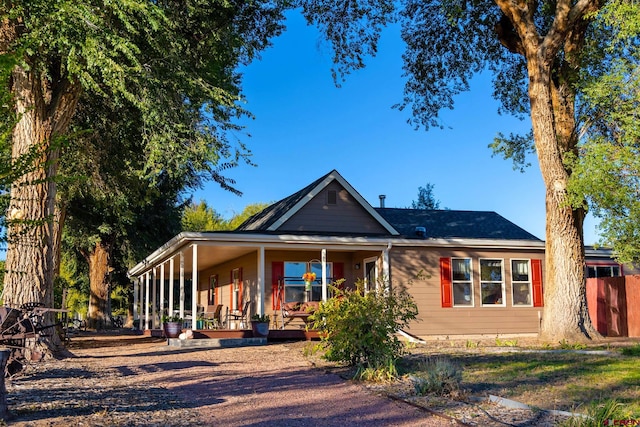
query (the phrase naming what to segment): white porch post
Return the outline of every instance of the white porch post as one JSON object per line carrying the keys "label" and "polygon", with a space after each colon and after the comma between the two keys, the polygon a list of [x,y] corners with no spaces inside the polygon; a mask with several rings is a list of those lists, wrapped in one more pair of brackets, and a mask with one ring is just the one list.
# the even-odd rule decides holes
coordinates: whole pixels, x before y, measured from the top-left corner
{"label": "white porch post", "polygon": [[174,259],[173,256],[170,260],[169,269],[169,278],[170,276],[169,285],[169,292],[168,311],[167,315],[172,317],[174,306],[174,272],[175,274],[174,267]]}
{"label": "white porch post", "polygon": [[259,315],[265,314],[265,276],[265,250],[264,246],[260,246],[259,250],[258,259],[258,304],[257,311]]}
{"label": "white porch post", "polygon": [[382,270],[383,278],[385,282],[385,290],[388,291],[391,285],[390,282],[390,268],[389,253],[392,246],[390,242],[387,247],[382,254]]}
{"label": "white porch post", "polygon": [[158,276],[157,271],[157,267],[154,267],[152,271],[153,272],[152,293],[151,297],[152,309],[151,308],[152,327],[153,329],[157,328],[157,282]]}
{"label": "white porch post", "polygon": [[184,319],[184,303],[185,297],[184,284],[185,286],[184,277],[184,253],[180,251],[180,263],[179,292],[180,292],[179,299],[179,317]]}
{"label": "white porch post", "polygon": [[136,319],[139,319],[139,310],[138,306],[139,298],[139,291],[140,285],[142,282],[142,276],[137,276],[139,277],[136,277],[133,283],[134,290],[133,291],[133,315],[134,325]]}
{"label": "white porch post", "polygon": [[198,287],[198,244],[193,244],[192,265],[192,325],[191,329],[196,330],[197,315]]}
{"label": "white porch post", "polygon": [[146,271],[146,280],[145,293],[143,301],[144,301],[145,324],[145,330],[149,330],[149,298],[150,280],[151,270]]}
{"label": "white porch post", "polygon": [[160,323],[161,325],[162,317],[165,314],[164,307],[165,281],[165,263],[160,264],[160,288],[159,309]]}
{"label": "white porch post", "polygon": [[327,252],[325,248],[323,248],[321,252],[321,256],[322,280],[321,279],[322,285],[322,301],[327,301],[328,294],[327,290],[327,286],[326,263],[326,258]]}

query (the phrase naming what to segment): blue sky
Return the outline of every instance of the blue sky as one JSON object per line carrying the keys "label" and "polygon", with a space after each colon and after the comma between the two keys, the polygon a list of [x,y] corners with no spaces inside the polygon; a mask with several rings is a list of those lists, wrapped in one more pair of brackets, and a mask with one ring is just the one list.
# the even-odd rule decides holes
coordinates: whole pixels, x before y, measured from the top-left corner
{"label": "blue sky", "polygon": [[[366,68],[347,77],[341,88],[336,87],[331,76],[332,53],[315,28],[309,27],[297,12],[288,17],[286,33],[274,40],[274,46],[263,53],[262,58],[244,69],[244,93],[247,99],[246,107],[256,118],[242,122],[251,138],[239,132],[235,137],[244,141],[252,152],[257,167],[245,165],[226,171],[226,175],[236,180],[244,196],[238,197],[212,183],[193,193],[194,201],[204,200],[225,218],[242,211],[249,203],[273,202],[289,195],[335,168],[373,206],[379,206],[379,195],[384,194],[386,207],[408,207],[417,199],[418,187],[431,183],[442,208],[495,211],[540,238],[544,239],[545,221],[544,189],[536,158],[531,159],[532,166],[524,173],[512,170],[512,162],[493,156],[488,146],[498,132],[505,133],[525,131],[530,127],[529,122],[497,114],[498,103],[491,97],[490,76],[479,76],[473,80],[471,91],[456,98],[455,110],[442,110],[441,117],[446,129],[416,130],[407,123],[410,112],[391,108],[403,99],[402,56],[403,46],[397,29],[389,29],[383,36],[377,57],[368,59]],[[590,244],[597,242],[595,221],[589,216],[585,224],[585,243]]]}

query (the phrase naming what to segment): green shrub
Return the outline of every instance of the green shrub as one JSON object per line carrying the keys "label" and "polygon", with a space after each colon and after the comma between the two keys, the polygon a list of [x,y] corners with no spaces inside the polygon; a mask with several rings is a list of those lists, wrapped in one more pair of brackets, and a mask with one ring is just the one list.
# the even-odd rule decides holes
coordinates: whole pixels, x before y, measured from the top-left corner
{"label": "green shrub", "polygon": [[457,395],[460,391],[460,386],[462,379],[462,368],[458,365],[449,359],[441,358],[430,358],[421,364],[412,378],[416,394],[422,396],[429,394],[446,395]]}
{"label": "green shrub", "polygon": [[626,347],[622,348],[621,353],[626,356],[640,356],[640,344],[637,344],[630,347]]}
{"label": "green shrub", "polygon": [[396,335],[397,331],[407,326],[417,315],[417,307],[411,296],[403,289],[389,290],[379,285],[380,290],[363,292],[363,281],[356,283],[356,290],[342,289],[336,286],[332,286],[334,297],[320,304],[319,308],[310,318],[313,328],[320,331],[321,341],[320,346],[325,352],[322,358],[345,363],[356,368],[355,378],[367,380],[392,378],[397,375],[396,366],[397,361],[404,353],[403,345]]}
{"label": "green shrub", "polygon": [[603,401],[597,402],[589,407],[587,411],[586,417],[574,417],[570,418],[561,425],[564,427],[599,427],[609,425],[607,420],[616,420],[620,421],[625,420],[631,420],[632,415],[627,411],[624,410],[624,405],[617,401],[609,399]]}

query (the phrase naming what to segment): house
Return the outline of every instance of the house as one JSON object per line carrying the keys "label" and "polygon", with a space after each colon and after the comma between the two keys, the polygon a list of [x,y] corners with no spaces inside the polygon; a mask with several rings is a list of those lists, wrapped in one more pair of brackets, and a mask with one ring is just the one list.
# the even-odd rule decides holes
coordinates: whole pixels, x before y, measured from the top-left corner
{"label": "house", "polygon": [[[130,270],[129,274],[134,280],[134,315],[145,329],[157,327],[160,314],[170,307],[184,317],[193,308],[224,304],[231,312],[240,311],[248,303],[250,314],[270,314],[276,323],[272,327],[283,328],[282,302],[320,301],[329,297],[328,284],[342,277],[349,287],[361,278],[368,289],[383,283],[406,287],[417,303],[419,320],[412,323],[406,333],[419,337],[486,335],[536,334],[540,325],[543,303],[544,242],[533,235],[494,212],[400,209],[371,206],[337,171],[333,170],[297,192],[271,205],[245,222],[232,232],[182,232]],[[301,277],[307,270],[316,273],[316,279],[307,287]]]}

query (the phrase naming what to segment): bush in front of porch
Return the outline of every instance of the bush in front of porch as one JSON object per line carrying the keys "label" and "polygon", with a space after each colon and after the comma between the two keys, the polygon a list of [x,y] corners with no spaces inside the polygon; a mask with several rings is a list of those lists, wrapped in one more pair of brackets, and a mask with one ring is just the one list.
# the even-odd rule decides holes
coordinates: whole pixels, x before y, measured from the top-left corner
{"label": "bush in front of porch", "polygon": [[410,321],[416,319],[418,313],[416,304],[410,294],[403,288],[389,289],[385,286],[378,286],[376,290],[364,292],[364,282],[358,281],[355,290],[341,289],[338,282],[332,288],[334,297],[320,304],[318,310],[310,317],[312,328],[320,331],[321,340],[315,350],[325,350],[323,357],[327,360],[341,362],[356,368],[354,378],[368,380],[380,380],[394,378],[397,374],[396,363],[404,353],[404,346],[396,335],[397,331],[406,327]]}

